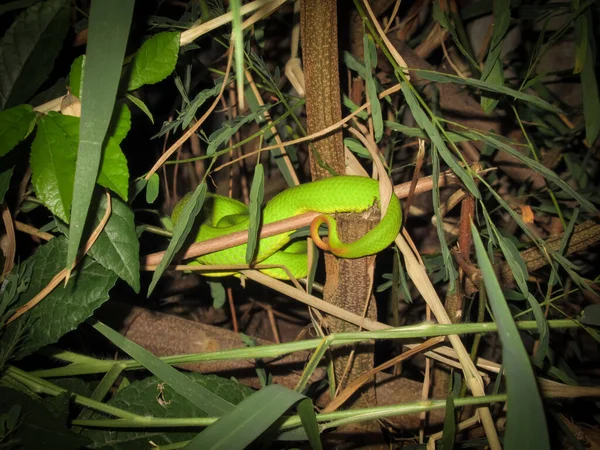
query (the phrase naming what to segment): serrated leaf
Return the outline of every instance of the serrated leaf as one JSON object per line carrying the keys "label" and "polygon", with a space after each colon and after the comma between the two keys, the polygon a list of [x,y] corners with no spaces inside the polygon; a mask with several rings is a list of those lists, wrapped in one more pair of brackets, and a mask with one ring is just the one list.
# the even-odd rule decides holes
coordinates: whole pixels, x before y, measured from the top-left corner
{"label": "serrated leaf", "polygon": [[81,55],[73,61],[70,71],[69,76],[69,88],[71,93],[78,98],[81,99],[81,89],[82,85],[83,73],[85,61],[85,55]]}
{"label": "serrated leaf", "polygon": [[170,263],[176,254],[181,248],[185,241],[194,224],[195,220],[203,205],[207,188],[206,184],[202,182],[196,189],[179,213],[173,213],[173,220],[176,221],[173,232],[173,236],[163,257],[157,267],[153,275],[148,291],[148,296],[150,295],[164,271]]}
{"label": "serrated leaf", "polygon": [[159,192],[160,182],[159,177],[157,173],[153,173],[149,180],[148,178],[146,189],[146,202],[149,204],[155,203],[154,202],[158,196]]}
{"label": "serrated leaf", "polygon": [[[103,304],[109,297],[108,293],[115,283],[117,278],[113,272],[107,270],[87,255],[79,264],[72,275],[73,279],[66,288],[61,284],[31,310],[7,326],[6,331],[0,340],[0,346],[5,345],[18,327],[27,321],[27,339],[18,349],[16,357],[22,358],[47,345],[54,343],[62,336],[76,327],[93,314],[94,310]],[[63,269],[67,250],[66,238],[57,237],[40,247],[27,261],[33,268],[31,280],[27,290],[19,298],[16,307],[22,306],[44,289],[51,279]]]}
{"label": "serrated leaf", "polygon": [[33,127],[33,123],[36,118],[36,114],[31,106],[27,105],[20,105],[0,112],[0,157],[5,155],[12,150],[15,146],[29,135]]}
{"label": "serrated leaf", "polygon": [[91,442],[88,438],[72,432],[67,426],[67,421],[57,417],[48,407],[47,402],[36,400],[24,393],[12,389],[0,388],[0,411],[9,411],[13,405],[19,405],[21,419],[10,437],[20,444],[14,448],[32,449],[37,448],[54,449],[77,450],[86,446]]}
{"label": "serrated leaf", "polygon": [[550,445],[547,425],[545,419],[544,409],[531,364],[528,356],[491,264],[480,236],[473,223],[471,223],[471,231],[478,261],[493,314],[498,327],[498,332],[502,345],[502,360],[506,375],[508,400],[510,407],[507,413],[507,422],[504,443],[505,448],[532,448],[549,449]]}
{"label": "serrated leaf", "polygon": [[[137,294],[140,288],[139,243],[136,233],[133,212],[129,206],[118,198],[113,197],[111,201],[112,205],[111,216],[94,244],[87,253],[105,268],[113,272],[129,284]],[[95,229],[103,218],[106,208],[106,196],[97,192],[94,199],[92,209],[95,213],[90,225],[90,229]],[[63,233],[68,234],[68,227],[63,223],[57,220],[59,229]]]}
{"label": "serrated leaf", "polygon": [[6,32],[0,41],[0,109],[24,103],[31,97],[48,77],[53,68],[55,59],[62,47],[63,41],[69,26],[69,2],[65,0],[49,0],[44,2],[40,2],[28,8],[19,15]]}
{"label": "serrated leaf", "polygon": [[173,72],[179,55],[180,33],[176,32],[164,32],[156,35],[145,42],[136,53],[131,64],[131,74],[127,88],[128,92],[147,84],[154,84],[164,79]]}
{"label": "serrated leaf", "polygon": [[[32,182],[38,197],[51,212],[67,223],[72,202],[73,188],[80,123],[79,118],[71,116],[65,116],[55,112],[50,112],[39,120],[35,141],[32,145],[30,164],[32,169]],[[123,198],[127,199],[129,179],[128,175],[127,162],[120,148],[113,138],[109,138],[98,179],[98,183],[113,190]]]}
{"label": "serrated leaf", "polygon": [[[135,381],[122,389],[107,403],[111,406],[123,409],[139,415],[162,418],[191,417],[205,417],[206,415],[201,409],[195,406],[186,398],[180,395],[167,383],[163,383],[159,378],[153,376],[140,381]],[[198,433],[193,431],[146,430],[132,431],[115,430],[107,431],[88,429],[82,433],[94,440],[96,447],[103,444],[110,445],[113,450],[147,450],[149,440],[159,445],[190,440]],[[252,389],[235,381],[211,375],[204,375],[196,373],[188,373],[187,376],[195,383],[199,384],[233,404],[237,404],[254,392]],[[95,414],[93,418],[101,418],[102,414]]]}
{"label": "serrated leaf", "polygon": [[232,411],[222,416],[219,420],[196,436],[188,445],[187,449],[210,449],[214,450],[223,449],[231,450],[244,449],[286,412],[289,408],[306,397],[299,393],[279,385],[272,384],[264,388],[245,399]]}
{"label": "serrated leaf", "polygon": [[249,264],[253,261],[258,242],[261,222],[262,205],[264,197],[264,169],[262,164],[258,164],[255,168],[253,179],[250,192],[249,219],[249,224],[248,239],[245,258],[247,264]]}

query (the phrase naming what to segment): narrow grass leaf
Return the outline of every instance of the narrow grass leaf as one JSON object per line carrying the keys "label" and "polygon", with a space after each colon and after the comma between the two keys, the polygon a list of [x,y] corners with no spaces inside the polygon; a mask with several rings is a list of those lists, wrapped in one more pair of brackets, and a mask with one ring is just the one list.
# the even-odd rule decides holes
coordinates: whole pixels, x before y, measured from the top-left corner
{"label": "narrow grass leaf", "polygon": [[116,346],[145,367],[149,371],[162,380],[170,385],[176,392],[184,397],[207,414],[209,415],[220,416],[228,412],[233,410],[234,406],[229,402],[202,386],[194,382],[188,377],[163,361],[142,347],[112,329],[101,322],[94,320],[91,324],[95,329],[109,340]]}
{"label": "narrow grass leaf", "polygon": [[481,197],[480,193],[472,178],[466,170],[458,164],[444,142],[439,131],[429,119],[426,115],[413,92],[410,88],[407,83],[402,83],[402,91],[413,116],[420,127],[424,129],[426,133],[438,150],[442,158],[452,170],[461,180],[474,197],[478,199]]}
{"label": "narrow grass leaf", "polygon": [[454,444],[456,435],[456,414],[454,402],[454,395],[451,391],[446,398],[446,406],[445,411],[443,432],[442,441],[442,450],[451,450],[454,448]]}
{"label": "narrow grass leaf", "polygon": [[578,47],[585,46],[583,66],[580,74],[581,78],[585,125],[586,133],[586,139],[589,146],[593,145],[600,131],[600,95],[596,78],[595,63],[596,60],[592,13],[589,9],[585,14],[577,18],[576,25],[576,30],[582,35],[581,39],[578,43]]}
{"label": "narrow grass leaf", "polygon": [[497,86],[483,81],[470,78],[463,78],[454,75],[419,69],[415,69],[415,73],[427,80],[442,83],[451,83],[473,87],[486,91],[505,95],[540,108],[544,110],[556,113],[562,113],[562,111],[541,98],[512,89],[505,86]]}
{"label": "narrow grass leaf", "polygon": [[369,34],[365,33],[363,38],[364,42],[364,54],[366,69],[366,91],[370,106],[375,138],[375,142],[379,142],[383,135],[383,121],[381,107],[377,93],[377,89],[372,70],[377,65],[377,55],[374,42],[372,38]]}
{"label": "narrow grass leaf", "polygon": [[241,7],[241,0],[232,0],[230,4],[232,16],[232,28],[234,52],[234,61],[236,77],[236,87],[238,95],[238,100],[240,104],[240,109],[244,110],[244,58],[243,37]]}
{"label": "narrow grass leaf", "polygon": [[471,227],[477,259],[482,275],[491,308],[498,326],[498,332],[503,348],[503,360],[507,382],[508,405],[506,434],[504,441],[505,448],[525,448],[550,449],[550,445],[543,404],[538,389],[532,367],[509,309],[478,231],[472,222]]}
{"label": "narrow grass leaf", "polygon": [[149,119],[152,124],[154,124],[154,119],[152,114],[148,108],[142,100],[128,93],[124,95],[128,100],[139,108]]}
{"label": "narrow grass leaf", "polygon": [[148,291],[148,296],[151,294],[158,281],[176,254],[181,248],[184,243],[194,224],[195,220],[203,205],[207,189],[206,183],[200,183],[184,206],[181,212],[177,215],[177,219],[173,231],[173,235],[165,253],[154,273]]}
{"label": "narrow grass leaf", "polygon": [[222,416],[219,420],[199,434],[185,448],[189,450],[202,450],[206,449],[217,450],[240,450],[244,449],[266,430],[292,406],[307,397],[297,392],[278,385],[269,385],[244,400],[230,412]]}
{"label": "narrow grass leaf", "polygon": [[533,356],[533,361],[534,365],[539,366],[541,365],[548,352],[549,340],[549,327],[545,316],[540,305],[530,292],[527,296],[527,300],[535,319],[539,336],[539,342],[535,353]]}
{"label": "narrow grass leaf", "polygon": [[298,402],[297,411],[312,449],[315,450],[321,450],[322,446],[320,438],[320,433],[312,399],[306,398]]}
{"label": "narrow grass leaf", "polygon": [[264,197],[264,169],[262,164],[258,164],[255,168],[250,194],[249,217],[249,223],[248,240],[245,257],[247,264],[250,264],[254,258],[259,239],[259,235],[262,216],[262,205]]}
{"label": "narrow grass leaf", "polygon": [[107,133],[114,107],[133,11],[134,0],[105,0],[101,2],[92,2],[90,12],[88,38],[84,75],[85,79],[81,94],[82,106],[80,129],[80,135],[73,191],[76,195],[72,204],[68,251],[65,265],[70,268],[77,255],[101,161],[103,143]]}

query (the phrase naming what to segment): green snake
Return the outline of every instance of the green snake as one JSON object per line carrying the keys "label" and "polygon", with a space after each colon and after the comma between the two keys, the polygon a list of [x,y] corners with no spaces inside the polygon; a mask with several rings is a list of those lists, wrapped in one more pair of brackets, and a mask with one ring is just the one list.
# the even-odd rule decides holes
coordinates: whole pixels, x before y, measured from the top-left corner
{"label": "green snake", "polygon": [[[379,182],[370,178],[355,176],[338,176],[300,185],[281,192],[268,202],[264,208],[262,216],[262,225],[267,224],[308,212],[322,213],[311,224],[311,235],[319,247],[327,249],[337,256],[344,258],[357,258],[378,253],[390,245],[397,235],[401,225],[401,207],[397,197],[392,195],[386,214],[374,228],[353,243],[344,243],[339,240],[335,219],[327,214],[350,212],[363,212],[379,202]],[[247,206],[237,200],[213,194],[207,194],[201,215],[201,221],[195,241],[199,242],[248,229],[249,219]],[[253,263],[285,266],[292,275],[297,278],[305,277],[308,271],[305,241],[290,243],[290,237],[294,230],[274,236],[260,239]],[[200,256],[191,264],[222,265],[245,264],[246,244]],[[278,279],[289,279],[288,273],[281,268],[261,269],[261,271]],[[318,229],[321,223],[326,223],[328,227],[328,244],[323,243],[318,234]],[[175,223],[189,197],[184,197],[176,206],[171,219]],[[230,275],[232,273],[207,273],[203,275],[216,276]]]}

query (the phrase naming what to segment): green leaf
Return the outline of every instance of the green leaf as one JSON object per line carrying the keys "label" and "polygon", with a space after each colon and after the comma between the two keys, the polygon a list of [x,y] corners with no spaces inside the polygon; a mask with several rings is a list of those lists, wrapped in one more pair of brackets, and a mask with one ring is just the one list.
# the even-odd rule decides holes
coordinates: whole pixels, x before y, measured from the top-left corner
{"label": "green leaf", "polygon": [[357,155],[363,158],[371,160],[373,159],[367,149],[357,140],[353,138],[344,138],[344,145],[351,151]]}
{"label": "green leaf", "polygon": [[175,68],[179,54],[180,32],[163,32],[152,37],[144,43],[136,53],[130,66],[131,74],[127,88],[128,91],[134,90],[146,84],[154,84],[161,81],[171,74]]}
{"label": "green leaf", "polygon": [[586,42],[585,60],[581,73],[582,92],[586,134],[586,139],[589,145],[592,146],[600,132],[600,95],[597,82],[595,68],[595,63],[596,59],[592,17],[592,13],[589,9],[585,14],[577,19],[579,22],[585,20],[587,27],[587,37],[583,37]]}
{"label": "green leaf", "polygon": [[66,260],[66,267],[70,268],[78,252],[96,181],[100,169],[103,143],[106,137],[115,103],[133,10],[134,0],[105,0],[101,2],[92,2],[90,10],[86,56],[84,75],[85,81],[82,88],[82,106],[80,128],[80,135],[73,189],[77,194],[73,199],[71,214],[68,250]]}
{"label": "green leaf", "polygon": [[222,282],[208,281],[212,299],[213,299],[213,308],[218,309],[222,308],[226,301],[226,292]]}
{"label": "green leaf", "polygon": [[[129,206],[119,199],[112,197],[111,202],[112,206],[111,215],[103,230],[94,244],[87,253],[105,268],[113,272],[129,284],[137,294],[140,289],[139,244],[135,229],[134,216],[133,212]],[[93,230],[98,226],[104,215],[106,208],[106,197],[98,191],[94,197],[92,209],[94,213],[93,219],[88,226]],[[61,232],[68,234],[68,227],[63,223],[57,221]]]}
{"label": "green leaf", "polygon": [[548,111],[556,113],[562,113],[561,109],[552,105],[541,98],[512,89],[505,86],[497,86],[478,80],[470,78],[462,78],[454,75],[419,69],[413,70],[421,77],[430,81],[442,83],[453,83],[461,85],[469,86],[486,91],[503,94]]}
{"label": "green leaf", "polygon": [[118,103],[115,107],[109,128],[108,135],[112,137],[119,145],[127,135],[131,127],[131,113],[129,108],[126,104],[122,103]]}
{"label": "green leaf", "polygon": [[47,79],[53,68],[55,59],[62,48],[63,41],[69,27],[70,9],[68,0],[49,0],[44,2],[40,2],[26,9],[13,22],[0,41],[0,109],[24,103],[30,98]]}
{"label": "green leaf", "polygon": [[548,352],[549,340],[549,326],[545,316],[540,305],[530,292],[527,296],[527,300],[529,305],[532,310],[538,330],[539,336],[539,344],[533,358],[533,363],[538,366],[541,365]]}
{"label": "green leaf", "polygon": [[[9,188],[14,166],[9,166],[11,167],[6,168],[2,165],[0,171],[0,203],[4,202],[5,195]],[[0,161],[2,163],[5,161]]]}
{"label": "green leaf", "polygon": [[228,140],[244,125],[249,122],[256,120],[258,116],[262,114],[269,109],[271,105],[266,105],[245,116],[239,116],[229,122],[224,123],[222,128],[212,133],[209,137],[210,142],[206,152],[207,156],[213,155],[219,147],[222,144]]}
{"label": "green leaf", "polygon": [[175,225],[173,231],[173,236],[164,255],[154,273],[148,291],[148,296],[151,294],[162,274],[177,253],[183,245],[194,224],[195,220],[203,205],[207,189],[206,183],[201,183],[187,201],[180,212],[172,214]]}
{"label": "green leaf", "polygon": [[20,142],[27,137],[33,128],[33,125],[36,118],[36,114],[31,106],[27,105],[21,105],[0,112],[0,157],[5,155],[9,152]]}
{"label": "green leaf", "polygon": [[118,143],[111,137],[106,142],[102,156],[100,171],[98,175],[97,183],[111,190],[116,193],[126,202],[128,198],[129,182],[129,173],[126,159]]}
{"label": "green leaf", "polygon": [[292,406],[306,397],[301,394],[279,385],[272,384],[264,388],[245,399],[230,412],[222,416],[219,420],[199,434],[186,446],[189,450],[210,449],[214,450],[223,449],[231,450],[244,449],[266,430]]}
{"label": "green leaf", "polygon": [[[114,285],[117,278],[115,274],[105,269],[90,257],[86,256],[79,264],[72,276],[76,282],[69,283],[66,288],[61,284],[57,287],[34,308],[10,324],[0,340],[0,347],[7,344],[20,324],[27,323],[28,339],[18,348],[17,357],[22,358],[43,347],[55,342],[66,333],[74,329],[88,317],[109,298],[108,292]],[[66,238],[56,237],[40,247],[27,261],[33,268],[31,280],[27,290],[19,298],[16,307],[24,305],[42,290],[63,268],[67,250]]]}
{"label": "green leaf", "polygon": [[[373,77],[372,68],[376,67],[377,63],[376,55],[377,56],[374,42],[372,38],[369,34],[365,33],[363,37],[364,45],[364,50],[365,64],[367,68],[366,73],[366,90],[370,105],[375,137],[375,142],[379,142],[383,135],[383,121],[381,109],[381,105],[378,98],[376,84]],[[375,59],[371,59],[373,55]]]}
{"label": "green leaf", "polygon": [[159,192],[160,182],[159,177],[157,173],[153,173],[147,183],[146,190],[146,202],[149,204],[155,203],[154,202],[158,196]]}
{"label": "green leaf", "polygon": [[297,410],[312,449],[315,450],[321,450],[322,446],[320,438],[320,432],[316,417],[313,403],[311,398],[306,398],[298,403]]}
{"label": "green leaf", "polygon": [[77,138],[75,136],[80,123],[77,117],[65,116],[55,112],[50,112],[39,120],[35,139],[32,144],[30,162],[32,173],[32,182],[37,196],[52,213],[67,223],[72,202],[74,173],[76,157]]}
{"label": "green leaf", "polygon": [[600,305],[594,304],[596,305],[589,305],[581,312],[581,316],[578,318],[580,322],[586,324],[596,326],[600,326]]}
{"label": "green leaf", "polygon": [[248,239],[245,258],[247,264],[251,264],[254,258],[259,238],[260,228],[262,215],[261,215],[264,196],[264,169],[261,163],[256,165],[250,192],[249,221]]}
{"label": "green leaf", "polygon": [[142,100],[126,92],[125,97],[132,103],[140,109],[149,119],[152,124],[154,124],[154,119],[152,114],[148,108]]}
{"label": "green leaf", "polygon": [[[39,120],[35,141],[32,145],[30,164],[32,169],[32,182],[38,197],[51,212],[67,223],[72,202],[73,188],[80,123],[79,117],[65,116],[55,112],[50,112]],[[129,178],[126,160],[116,140],[112,137],[108,139],[99,177],[98,183],[113,190],[123,198],[127,199]],[[116,131],[123,130],[117,126]]]}
{"label": "green leaf", "polygon": [[33,449],[39,448],[50,449],[78,450],[90,444],[90,440],[86,437],[77,434],[68,429],[66,418],[56,416],[47,403],[41,400],[36,400],[29,395],[12,389],[0,388],[0,411],[9,411],[13,406],[18,405],[20,409],[20,420],[9,437],[19,444],[14,448]]}
{"label": "green leaf", "polygon": [[156,376],[169,385],[179,394],[184,397],[207,414],[215,416],[220,416],[234,409],[232,404],[203,386],[195,383],[187,376],[169,365],[153,354],[100,322],[95,321],[92,325],[95,329],[112,342],[116,346],[129,355]]}
{"label": "green leaf", "polygon": [[445,412],[443,433],[442,440],[442,450],[452,450],[454,447],[454,443],[456,436],[456,414],[454,400],[454,395],[451,391],[446,398],[446,407]]}
{"label": "green leaf", "polygon": [[[177,393],[170,384],[162,382],[159,378],[152,376],[139,381],[134,381],[116,394],[107,404],[143,416],[162,418],[206,417],[206,413],[194,405],[185,397]],[[108,444],[112,450],[147,450],[150,440],[157,445],[163,445],[190,440],[196,435],[198,431],[188,431],[174,429],[168,430],[161,429],[129,430],[100,430],[88,429],[83,431],[84,435],[93,439],[97,447]],[[196,373],[188,373],[187,376],[195,383],[209,390],[232,404],[237,404],[254,392],[252,389],[235,381],[211,375],[204,375]],[[98,413],[92,417],[96,420],[104,417]]]}
{"label": "green leaf", "polygon": [[[234,52],[234,63],[236,78],[236,86],[237,92],[241,95],[244,85],[244,39],[242,25],[241,0],[230,0],[230,7],[232,15],[232,33]],[[238,100],[243,106],[243,97]]]}
{"label": "green leaf", "polygon": [[409,87],[407,83],[402,83],[401,88],[413,116],[418,125],[425,131],[432,142],[437,148],[441,157],[455,174],[459,177],[474,197],[478,199],[482,196],[472,178],[466,170],[456,162],[452,154],[445,144],[439,131],[426,115],[413,92]]}
{"label": "green leaf", "polygon": [[82,85],[83,73],[85,61],[85,55],[81,55],[73,61],[69,75],[69,84],[70,92],[75,96],[80,99],[81,97],[81,89]]}
{"label": "green leaf", "polygon": [[509,408],[507,414],[507,422],[504,443],[505,448],[526,448],[549,449],[550,445],[544,409],[530,362],[494,271],[478,232],[472,222],[471,227],[477,258],[493,313],[498,327],[498,333],[502,344],[503,354],[503,361],[507,382],[507,389]]}

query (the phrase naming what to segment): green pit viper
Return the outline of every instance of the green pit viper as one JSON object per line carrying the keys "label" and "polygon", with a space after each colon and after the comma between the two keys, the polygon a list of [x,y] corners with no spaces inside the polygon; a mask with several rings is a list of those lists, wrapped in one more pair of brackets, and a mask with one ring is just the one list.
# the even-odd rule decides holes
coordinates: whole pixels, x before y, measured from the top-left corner
{"label": "green pit viper", "polygon": [[[344,258],[357,258],[378,253],[390,245],[397,235],[401,225],[401,207],[397,197],[393,194],[386,214],[374,228],[353,243],[344,243],[339,240],[335,219],[326,214],[365,211],[379,201],[379,185],[377,181],[369,178],[356,176],[337,176],[300,185],[281,192],[267,203],[262,213],[262,223],[266,224],[292,217],[307,212],[317,212],[323,214],[314,220],[311,226],[311,235],[319,246],[326,246],[334,255]],[[200,242],[247,229],[249,225],[248,207],[237,200],[213,194],[207,194],[201,215],[201,221],[195,241]],[[294,277],[301,278],[307,275],[307,262],[306,245],[304,240],[290,243],[292,231],[277,235],[260,239],[254,263],[285,266]],[[200,256],[190,264],[219,265],[245,264],[246,244]],[[289,279],[288,274],[282,268],[263,269],[262,272],[279,279]],[[329,230],[328,244],[323,244],[318,235],[318,228],[321,223],[326,223]],[[174,224],[189,197],[185,196],[176,206],[171,216]],[[203,273],[209,276],[224,276],[232,273]]]}

